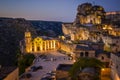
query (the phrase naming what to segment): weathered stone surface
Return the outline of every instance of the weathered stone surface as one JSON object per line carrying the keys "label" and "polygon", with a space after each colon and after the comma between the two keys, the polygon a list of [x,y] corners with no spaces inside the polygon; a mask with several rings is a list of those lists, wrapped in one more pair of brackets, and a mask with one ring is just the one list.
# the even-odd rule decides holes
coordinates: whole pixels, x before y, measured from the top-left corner
{"label": "weathered stone surface", "polygon": [[100,24],[103,18],[104,20],[105,16],[105,12],[103,7],[102,6],[94,5],[90,4],[92,3],[84,3],[80,5],[79,5],[77,9],[77,11],[76,18],[74,22],[74,26],[79,27],[81,23],[82,25],[85,24],[89,24],[87,23],[96,24]]}

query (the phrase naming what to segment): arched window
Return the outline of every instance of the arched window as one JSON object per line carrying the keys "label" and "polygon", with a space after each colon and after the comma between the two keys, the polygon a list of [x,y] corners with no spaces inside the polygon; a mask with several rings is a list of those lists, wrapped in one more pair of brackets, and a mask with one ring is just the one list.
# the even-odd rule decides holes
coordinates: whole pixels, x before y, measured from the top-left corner
{"label": "arched window", "polygon": [[40,47],[37,47],[37,51],[40,51]]}
{"label": "arched window", "polygon": [[34,52],[34,47],[32,47],[32,51]]}

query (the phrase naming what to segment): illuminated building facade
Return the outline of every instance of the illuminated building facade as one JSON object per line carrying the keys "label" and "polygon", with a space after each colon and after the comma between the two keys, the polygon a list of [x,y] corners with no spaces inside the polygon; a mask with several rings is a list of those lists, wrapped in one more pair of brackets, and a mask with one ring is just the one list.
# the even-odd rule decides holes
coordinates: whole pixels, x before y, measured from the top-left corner
{"label": "illuminated building facade", "polygon": [[[84,3],[80,5],[79,5],[77,9],[77,12],[75,20],[73,23],[63,23],[62,25],[62,29],[65,36],[68,35],[66,36],[70,36],[70,38],[72,41],[85,40],[93,40],[91,41],[96,42],[100,40],[100,36],[97,36],[96,32],[100,31],[101,30],[96,31],[97,29],[98,26],[102,24],[102,22],[105,18],[105,12],[103,7],[102,6],[94,5],[90,4],[92,3]],[[91,34],[92,32],[94,35],[94,36]],[[91,30],[95,30],[95,31],[91,31]],[[96,29],[93,29],[94,28]]]}
{"label": "illuminated building facade", "polygon": [[[120,12],[105,12],[104,8],[101,6],[97,5],[93,5],[90,3],[84,3],[80,5],[79,5],[77,9],[77,12],[76,17],[74,22],[68,23],[63,23],[62,25],[62,29],[65,37],[68,37],[69,35],[69,40],[75,42],[83,41],[85,40],[97,43],[98,42],[102,40],[107,48],[109,47],[110,48],[112,47],[113,48],[113,37],[120,37],[120,25],[118,25],[114,23],[112,23],[111,19],[108,18],[109,15],[115,15],[113,16],[117,15],[116,16],[120,15]],[[115,51],[120,51],[119,45],[115,46],[114,45],[114,49],[118,46],[117,50]],[[114,44],[115,44],[119,42],[119,41],[115,43]],[[112,18],[116,19],[115,17]],[[118,38],[117,40],[119,40]],[[105,37],[106,36],[108,37]]]}
{"label": "illuminated building facade", "polygon": [[112,80],[120,80],[120,53],[113,53],[115,54],[111,54],[111,74]]}
{"label": "illuminated building facade", "polygon": [[120,19],[120,11],[113,11],[109,12],[106,12],[106,18],[110,20],[111,21],[119,21]]}
{"label": "illuminated building facade", "polygon": [[[76,17],[74,22],[68,23],[63,23],[62,25],[62,29],[64,34],[64,38],[66,39],[62,40],[65,42],[61,44],[61,49],[67,52],[71,52],[75,53],[75,56],[78,57],[93,57],[98,59],[102,61],[103,62],[107,63],[107,65],[109,65],[110,57],[110,52],[116,52],[120,51],[120,27],[119,27],[120,25],[113,23],[112,22],[108,15],[110,14],[108,13],[106,13],[103,7],[98,5],[93,5],[90,3],[84,3],[80,5],[79,5],[77,9],[77,12]],[[99,43],[102,44],[102,47],[98,48],[99,49],[90,50],[90,48],[89,44],[93,45],[95,43],[98,47]],[[87,47],[89,47],[88,48],[80,44],[85,44],[89,43]],[[80,47],[74,47],[74,45],[81,45]],[[73,47],[68,47],[68,45],[70,45]],[[66,42],[71,42],[69,43],[65,43]],[[110,13],[111,15],[113,14],[111,13]],[[115,13],[114,15],[116,15]],[[119,20],[118,18],[117,20]],[[75,49],[77,48],[77,50]],[[84,51],[83,49],[84,47]],[[118,14],[117,15],[118,17]],[[62,48],[63,47],[65,48]]]}
{"label": "illuminated building facade", "polygon": [[75,24],[81,23],[79,24],[86,24],[90,23],[95,24],[101,24],[103,18],[104,20],[105,16],[105,12],[103,7],[102,6],[94,5],[90,4],[92,3],[84,3],[80,5],[79,5],[77,9],[77,14],[75,22]]}
{"label": "illuminated building facade", "polygon": [[44,39],[41,37],[37,37],[33,39],[32,38],[31,33],[28,31],[26,31],[25,34],[25,50],[23,50],[27,53],[37,53],[50,51],[54,51],[58,49],[59,48],[59,44],[58,40],[53,39],[46,37],[48,38]]}

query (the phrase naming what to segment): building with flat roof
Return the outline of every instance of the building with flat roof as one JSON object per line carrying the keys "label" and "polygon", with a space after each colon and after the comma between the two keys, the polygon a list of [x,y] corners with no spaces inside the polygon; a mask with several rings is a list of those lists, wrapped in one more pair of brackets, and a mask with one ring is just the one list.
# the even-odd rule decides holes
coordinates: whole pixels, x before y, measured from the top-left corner
{"label": "building with flat roof", "polygon": [[59,80],[67,80],[69,77],[69,70],[72,68],[73,64],[59,64],[56,70],[56,79]]}
{"label": "building with flat roof", "polygon": [[120,52],[118,53],[112,53],[111,56],[111,76],[113,80],[120,80]]}

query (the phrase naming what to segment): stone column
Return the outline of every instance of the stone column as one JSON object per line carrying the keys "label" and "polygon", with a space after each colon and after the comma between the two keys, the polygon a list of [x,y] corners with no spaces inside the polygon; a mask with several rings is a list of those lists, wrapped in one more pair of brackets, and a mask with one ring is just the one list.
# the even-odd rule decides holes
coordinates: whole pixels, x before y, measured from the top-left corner
{"label": "stone column", "polygon": [[53,41],[51,40],[50,42],[51,46],[51,50],[52,48],[53,44],[52,46]]}
{"label": "stone column", "polygon": [[46,41],[44,41],[44,49],[46,52]]}
{"label": "stone column", "polygon": [[47,41],[47,47],[49,51],[49,41]]}
{"label": "stone column", "polygon": [[41,42],[40,47],[40,51],[43,51],[43,44]]}
{"label": "stone column", "polygon": [[36,43],[34,43],[34,52],[38,51],[37,50],[36,47]]}
{"label": "stone column", "polygon": [[31,42],[30,44],[30,52],[32,52],[32,48],[33,44]]}
{"label": "stone column", "polygon": [[55,40],[53,40],[53,48],[56,49],[55,42]]}

